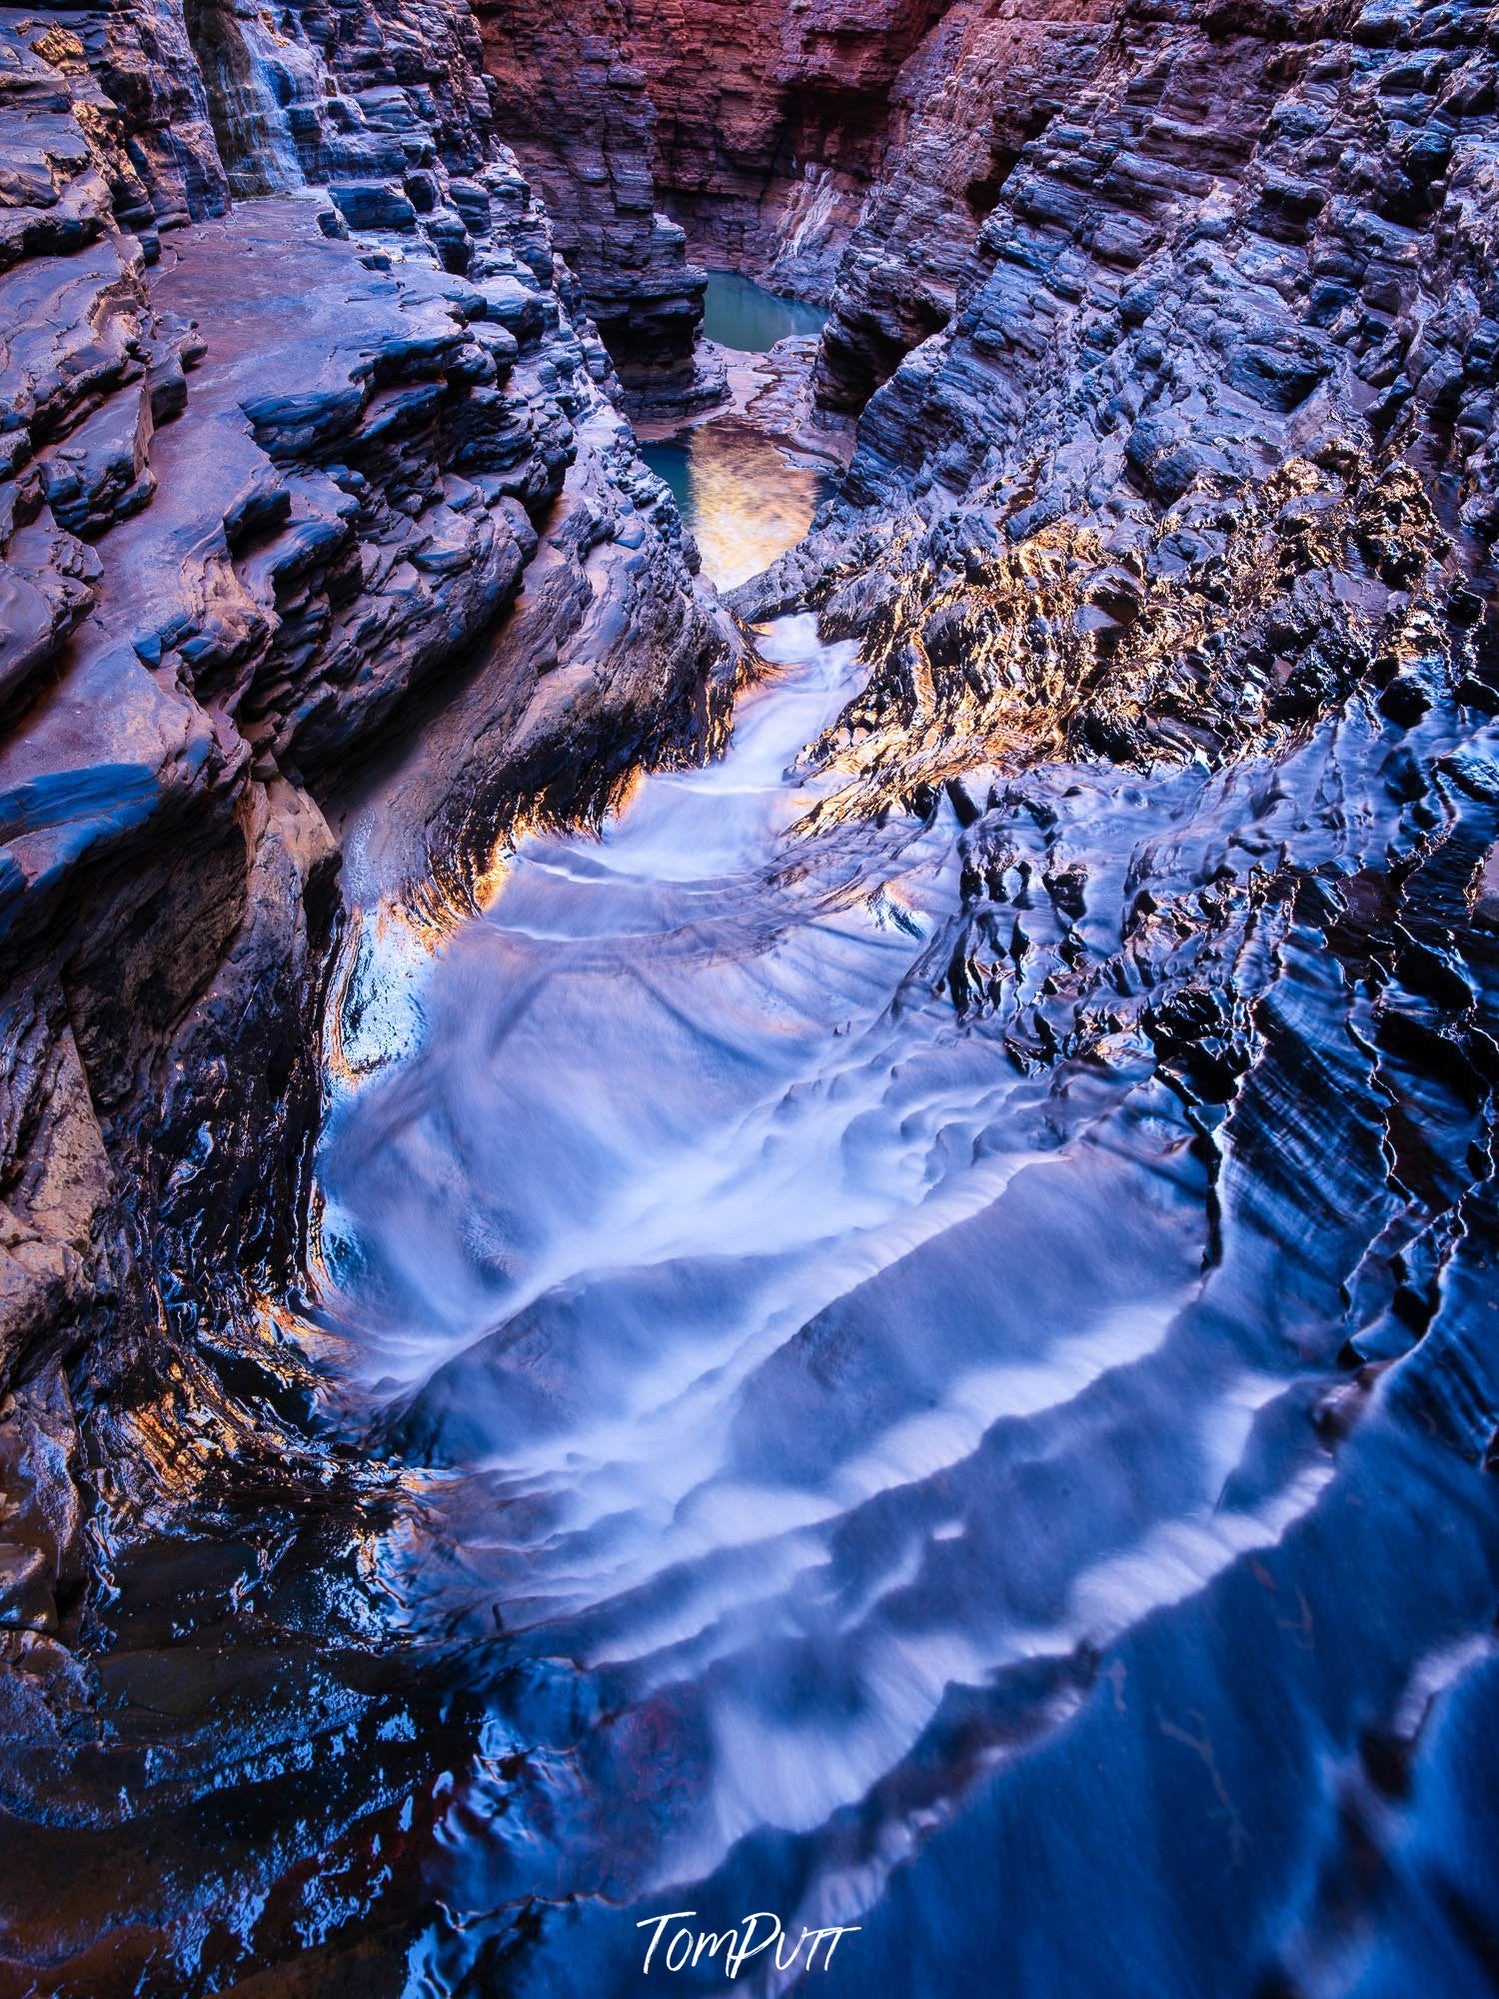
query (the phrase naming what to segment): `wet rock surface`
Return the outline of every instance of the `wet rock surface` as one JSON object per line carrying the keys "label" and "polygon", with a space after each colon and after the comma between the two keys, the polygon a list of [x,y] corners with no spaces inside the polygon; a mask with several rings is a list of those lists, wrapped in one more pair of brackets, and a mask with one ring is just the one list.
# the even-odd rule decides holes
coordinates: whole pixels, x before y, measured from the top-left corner
{"label": "wet rock surface", "polygon": [[[466,688],[482,771],[435,775],[429,818],[448,817],[393,887],[479,869],[520,804],[590,811],[632,764],[713,739],[732,662],[727,622],[693,580],[679,522],[606,397],[613,373],[514,159],[494,142],[468,13],[288,15],[264,48],[261,21],[169,9],[0,21],[0,153],[5,171],[0,283],[0,589],[3,1242],[0,1253],[0,1615],[6,1649],[6,1976],[32,1988],[44,1962],[75,1958],[69,1990],[124,1989],[159,1946],[92,1949],[91,1869],[73,1849],[19,1851],[36,1812],[79,1830],[129,1821],[116,1771],[181,1754],[185,1797],[202,1795],[238,1696],[271,1701],[271,1672],[311,1676],[262,1740],[297,1760],[339,1613],[273,1612],[262,1663],[224,1677],[213,1638],[182,1682],[186,1734],[168,1751],[155,1715],[171,1674],[160,1649],[196,1628],[194,1612],[123,1580],[128,1546],[191,1531],[239,1552],[202,1558],[203,1624],[212,1629],[284,1535],[342,1566],[388,1476],[331,1460],[312,1435],[313,1377],[260,1303],[297,1268],[319,1094],[318,1041],[329,955],[347,916],[339,846],[324,810],[423,702]],[[533,652],[515,644],[472,679],[532,567],[567,607],[552,620],[549,695]],[[143,1932],[183,1919],[165,1875],[137,1916]],[[304,1829],[310,1856],[380,1787]],[[83,1663],[108,1641],[123,1680]],[[628,570],[595,559],[604,540],[629,549]],[[62,1871],[82,1900],[45,1909]],[[152,1663],[137,1687],[125,1662],[141,1642]]]}
{"label": "wet rock surface", "polygon": [[[798,7],[290,6],[270,14],[196,4],[0,14],[0,1985],[27,1993],[636,1991],[635,1921],[669,1906],[855,1924],[829,1991],[953,1993],[1478,1994],[1492,1982],[1499,1398],[1492,1348],[1499,903],[1494,22],[1477,6],[1127,4]],[[801,544],[735,593],[736,625],[619,411],[701,415],[729,382],[695,338],[704,282],[689,249],[832,303],[821,344],[785,342],[749,402],[752,453],[708,452],[766,533],[765,440],[858,422],[849,474]]]}
{"label": "wet rock surface", "polygon": [[959,295],[983,269],[978,226],[991,211],[1024,146],[1066,110],[1109,54],[1115,9],[1086,3],[1074,6],[953,5],[904,66],[891,89],[892,132],[850,238],[839,257],[831,296],[832,322],[818,359],[819,402],[828,411],[858,412],[909,351],[950,323]]}
{"label": "wet rock surface", "polygon": [[[1094,755],[963,774],[906,809],[849,810],[836,764],[780,777],[785,752],[846,699],[850,650],[783,627],[766,650],[811,663],[747,697],[723,767],[647,787],[599,845],[534,838],[431,974],[407,1033],[369,1031],[382,984],[372,952],[352,1020],[367,1065],[340,1090],[322,1156],[321,1310],[354,1352],[378,1435],[407,1460],[440,1466],[403,1586],[464,1643],[463,1680],[493,1731],[454,1784],[441,1901],[416,1960],[440,1990],[479,1990],[502,1974],[522,1993],[635,1990],[634,1923],[680,1908],[723,1930],[751,1908],[785,1908],[792,1930],[858,1922],[878,1948],[830,1975],[830,1989],[943,1995],[978,1963],[1001,1992],[1352,1990],[1370,1952],[1392,1992],[1444,1968],[1456,1991],[1483,1989],[1482,1925],[1495,1904],[1483,1837],[1499,1520],[1490,1470],[1494,937],[1472,919],[1495,839],[1494,727],[1439,701],[1406,726],[1357,691],[1269,755],[1113,764]],[[1445,1867],[1462,1870],[1463,1924],[1446,1903]]]}
{"label": "wet rock surface", "polygon": [[[1396,619],[1362,654],[1388,709],[1412,716],[1420,707],[1420,631],[1449,691],[1484,710],[1493,637],[1485,621],[1494,400],[1485,335],[1494,287],[1485,213],[1491,125],[1487,16],[1473,9],[1384,25],[1360,17],[1340,39],[1312,12],[1288,41],[1281,19],[1124,17],[1125,48],[1017,158],[975,240],[953,323],[917,346],[865,409],[849,480],[829,525],[742,599],[749,612],[815,602],[838,632],[873,629],[905,697],[876,674],[873,693],[901,708],[889,744],[919,708],[944,722],[988,709],[994,723],[1037,677],[1074,699],[1135,704],[1138,722],[1094,711],[1077,723],[1104,754],[1137,755],[1159,722],[1212,757],[1245,725],[1305,718],[1333,688],[1327,634],[1355,673],[1350,621]],[[985,630],[1018,648],[984,685]],[[1418,199],[1404,164],[1441,158],[1442,172]],[[1386,515],[1333,546],[1350,504]],[[1161,672],[1143,706],[1136,676],[1149,654]],[[844,341],[836,308],[823,366]],[[1220,695],[1240,721],[1210,713]]]}

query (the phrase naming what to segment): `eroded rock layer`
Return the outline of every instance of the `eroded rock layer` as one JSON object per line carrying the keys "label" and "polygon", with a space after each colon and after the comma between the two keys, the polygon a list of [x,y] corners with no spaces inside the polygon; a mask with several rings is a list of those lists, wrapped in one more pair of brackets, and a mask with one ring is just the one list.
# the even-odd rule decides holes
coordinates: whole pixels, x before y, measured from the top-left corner
{"label": "eroded rock layer", "polygon": [[[802,296],[825,298],[839,254],[887,141],[911,99],[902,99],[898,79],[919,96],[904,67],[946,9],[946,0],[859,0],[859,4],[777,4],[753,11],[717,0],[632,0],[627,12],[630,51],[645,73],[656,114],[656,175],[667,209],[685,224],[694,251],[719,265],[765,273],[777,287]],[[707,75],[699,52],[715,51]]]}
{"label": "eroded rock layer", "polygon": [[[1498,1398],[1492,1344],[1499,899],[1499,657],[1493,599],[1499,375],[1499,46],[1491,10],[1402,0],[891,0],[746,9],[719,0],[231,5],[0,12],[0,1838],[0,1988],[97,1998],[128,1991],[638,1989],[610,1928],[693,1865],[727,1910],[772,1893],[865,1927],[860,1991],[943,1998],[1000,1964],[1016,1993],[1116,1991],[1131,1964],[1191,1996],[1482,1990],[1499,1919],[1477,1772],[1492,1768]],[[790,769],[814,800],[741,905],[670,854],[624,926],[559,930],[549,889],[470,946],[542,974],[450,1012],[490,1065],[560,956],[640,983],[672,1076],[696,1032],[740,1083],[742,1044],[679,1000],[679,967],[760,962],[805,927],[838,964],[854,910],[903,968],[879,1014],[867,1122],[904,1139],[908,1014],[935,1065],[918,1218],[721,1391],[736,1480],[655,1522],[673,1562],[636,1589],[612,1490],[571,1541],[570,1431],[627,1366],[588,1304],[630,1273],[514,1300],[505,1129],[459,1071],[445,1119],[374,1092],[376,1193],[428,1194],[441,1225],[413,1247],[308,1210],[323,1093],[391,1062],[387,963],[485,901],[515,825],[598,816],[638,768],[719,745],[743,631],[698,578],[696,550],[617,409],[698,410],[720,392],[695,347],[704,278],[688,251],[832,301],[814,380],[825,416],[859,422],[850,473],[803,543],[731,600],[745,619],[809,610],[867,669],[823,707]],[[320,1358],[310,1270],[393,1326],[444,1258],[505,1310],[355,1446]],[[711,1234],[688,1278],[626,1232],[646,1271],[624,1318],[643,1360],[756,1297]],[[1170,1279],[1170,1330],[1042,1398],[1020,1356]],[[572,1028],[586,1088],[521,1136],[549,1166],[554,1126],[608,1115],[631,1024],[598,995]],[[921,1459],[963,1370],[1019,1399],[952,1462]],[[823,1736],[769,1760],[734,1708],[742,1678],[765,1725],[825,1702]],[[956,1221],[925,1194],[1011,1148],[1026,1166]],[[566,1442],[559,1489],[506,1481],[532,1410]],[[810,974],[758,1017],[778,1049],[823,996]],[[947,835],[953,876],[900,899],[905,858]],[[574,1590],[592,1536],[598,1597],[571,1625],[535,1597]],[[870,1134],[834,1117],[817,1142],[858,1178]],[[607,870],[544,854],[569,911]],[[738,1532],[753,1478],[777,1487],[774,1531]],[[777,1098],[761,1168],[821,1090]],[[775,404],[812,422],[787,354]],[[827,1105],[850,1095],[838,1020]]]}
{"label": "eroded rock layer", "polygon": [[[0,1251],[1,1600],[7,1647],[23,1661],[78,1623],[88,1491],[95,1563],[127,1520],[169,1509],[228,1445],[222,1395],[203,1370],[204,1343],[251,1323],[250,1300],[294,1270],[319,1093],[316,1058],[323,976],[341,915],[340,850],[321,807],[422,698],[442,702],[447,677],[485,667],[480,769],[439,768],[385,889],[395,895],[442,878],[459,898],[516,810],[594,811],[630,766],[671,746],[710,740],[720,716],[729,645],[665,490],[645,469],[604,392],[614,379],[515,159],[494,141],[467,11],[287,13],[278,27],[204,10],[3,17],[0,152],[4,167],[0,636],[3,1000],[4,1241]],[[530,572],[556,606],[548,646],[484,653]],[[248,1416],[235,1448],[245,1463],[283,1449]],[[184,1420],[218,1436],[216,1448],[183,1454]],[[94,1443],[81,1445],[72,1401],[91,1406]],[[186,1417],[201,1390],[221,1413]]]}
{"label": "eroded rock layer", "polygon": [[[611,350],[638,391],[649,392],[648,360],[676,367],[680,397],[703,278],[683,262],[684,246],[701,265],[759,273],[784,292],[824,301],[878,165],[947,73],[962,27],[933,29],[948,11],[946,0],[865,0],[860,6],[778,4],[754,9],[715,0],[595,0],[586,7],[546,14],[518,0],[485,0],[479,11],[504,129],[543,189]],[[991,151],[981,131],[946,135],[962,156],[981,155],[969,178],[992,173]],[[935,162],[913,160],[904,171],[923,179]],[[1018,99],[1030,78],[1019,72],[1010,81]],[[943,159],[940,172],[951,181],[955,164]]]}
{"label": "eroded rock layer", "polygon": [[819,397],[826,410],[856,413],[911,349],[949,324],[959,292],[981,269],[978,227],[993,208],[1025,144],[1068,108],[1109,52],[1117,9],[1112,0],[1024,6],[1009,0],[977,5],[958,0],[901,71],[892,89],[890,138],[853,230],[837,261],[830,322],[816,373]]}
{"label": "eroded rock layer", "polygon": [[487,64],[505,124],[554,216],[560,248],[581,281],[591,311],[637,404],[650,412],[682,415],[724,399],[722,372],[703,367],[695,353],[707,273],[687,261],[685,235],[679,224],[659,212],[653,158],[656,117],[644,76],[631,52],[630,24],[611,0],[557,13],[540,12],[518,0],[493,0],[479,9]]}
{"label": "eroded rock layer", "polygon": [[1318,9],[1261,23],[1138,10],[1066,117],[1023,148],[975,242],[952,324],[914,349],[866,408],[846,489],[831,520],[744,599],[748,609],[815,601],[839,629],[876,632],[872,695],[897,723],[873,758],[902,747],[907,723],[952,741],[1026,728],[1026,711],[1114,755],[1200,748],[1209,758],[1314,711],[1343,678],[1370,676],[1391,710],[1419,705],[1410,662],[1426,646],[1466,701],[1486,702],[1489,627],[1481,621],[1494,519],[1493,59],[1487,15],[1476,8],[1398,18],[1369,9],[1338,36]]}

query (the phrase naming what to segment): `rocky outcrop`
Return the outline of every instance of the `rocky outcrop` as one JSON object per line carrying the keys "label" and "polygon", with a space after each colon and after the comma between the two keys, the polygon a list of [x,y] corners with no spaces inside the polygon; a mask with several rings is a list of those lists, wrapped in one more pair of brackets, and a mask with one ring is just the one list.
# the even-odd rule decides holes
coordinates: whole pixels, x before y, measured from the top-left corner
{"label": "rocky outcrop", "polygon": [[1322,13],[1176,17],[1134,9],[1088,91],[1022,151],[978,237],[952,326],[916,347],[865,410],[845,495],[826,528],[745,599],[748,610],[813,600],[836,629],[869,632],[882,665],[845,732],[892,770],[924,740],[1025,755],[1032,726],[1113,756],[1231,755],[1264,745],[1360,681],[1394,714],[1419,712],[1441,690],[1487,704],[1492,642],[1481,616],[1493,532],[1492,64],[1484,15],[1361,16],[1340,36]]}
{"label": "rocky outcrop", "polygon": [[656,116],[643,72],[634,58],[631,24],[615,0],[591,0],[590,6],[551,15],[516,0],[484,0],[479,9],[486,63],[507,133],[548,205],[561,251],[579,278],[587,303],[636,407],[651,415],[682,416],[725,399],[723,373],[695,353],[707,273],[688,262],[682,227],[660,212],[653,167]]}
{"label": "rocky outcrop", "polygon": [[[803,758],[838,777],[804,832],[852,815],[955,812],[964,829],[963,907],[932,941],[910,989],[945,993],[960,1019],[992,1022],[1023,1072],[1062,1076],[1073,1062],[1133,1060],[1186,1104],[1213,1171],[1224,1308],[1256,1340],[1267,1324],[1354,1378],[1326,1421],[1348,1422],[1381,1369],[1420,1346],[1400,1385],[1423,1423],[1473,1465],[1483,1461],[1496,1405],[1470,1300],[1491,1225],[1494,801],[1496,340],[1494,31],[1482,10],[1163,8],[1127,7],[1080,93],[1021,149],[967,253],[950,325],[917,344],[864,409],[848,481],[805,542],[733,599],[745,615],[814,606],[826,635],[859,637],[869,681]],[[857,349],[851,300],[878,269],[902,298],[920,262],[907,245],[853,272],[823,358],[835,373]],[[1419,1107],[1452,1089],[1466,1106],[1452,1145]]]}
{"label": "rocky outcrop", "polygon": [[[679,755],[696,759],[720,746],[727,731],[734,669],[747,650],[742,634],[728,627],[710,587],[694,579],[697,553],[664,486],[640,461],[632,434],[610,406],[596,405],[580,417],[578,455],[548,516],[546,535],[526,573],[523,597],[483,647],[478,668],[463,686],[423,705],[415,728],[332,793],[327,807],[348,852],[342,881],[350,909],[373,919],[393,904],[440,928],[475,910],[512,824],[597,823],[643,766]],[[344,952],[345,968],[355,977],[357,951]]]}
{"label": "rocky outcrop", "polygon": [[[1388,1435],[1395,1513],[1406,1516],[1410,1440],[1429,1440],[1440,1469],[1436,1517],[1490,1517],[1499,1403],[1491,1324],[1499,975],[1490,891],[1499,857],[1499,668],[1494,599],[1495,106],[1493,18],[1478,9],[1123,8],[1086,84],[1025,144],[959,256],[949,323],[906,353],[927,252],[900,220],[900,173],[888,172],[889,235],[875,202],[824,350],[824,392],[856,399],[898,357],[864,411],[848,487],[803,547],[735,600],[748,615],[813,604],[828,635],[859,635],[872,676],[807,758],[841,780],[806,836],[846,813],[961,828],[961,907],[934,931],[900,998],[913,1014],[944,996],[960,1047],[998,1049],[1046,1095],[1049,1147],[1098,1086],[1137,1090],[1141,1124],[1179,1117],[1208,1180],[1200,1322],[1235,1355],[1280,1355],[1315,1381],[1308,1419],[1342,1504],[1320,1505],[1223,1588],[1198,1591],[1174,1723],[1157,1612],[1132,1646],[1104,1651],[1089,1718],[980,1783],[870,1916],[871,1939],[943,1992],[1004,1950],[1029,1981],[1079,1993],[1110,1989],[1122,1933],[1139,1963],[1179,1962],[1183,1988],[1333,1994],[1391,1963],[1413,1987],[1451,1950],[1457,1900],[1425,1882],[1464,1876],[1475,1835],[1417,1775],[1452,1725],[1425,1690],[1354,1705],[1342,1751],[1319,1718],[1298,1807],[1282,1760],[1303,1662],[1317,1675],[1356,1617],[1277,1568],[1326,1532],[1328,1573],[1370,1581],[1350,1534],[1349,1461]],[[1177,1738],[1224,1844],[1223,1893],[1194,1943],[1202,1850],[1132,1875],[1098,1947],[1075,1936],[1074,1909],[1106,1900],[1127,1818],[1101,1802],[1099,1772],[1143,1769],[1119,1745],[1134,1730]],[[987,1909],[950,1945],[951,1883],[992,1881],[997,1852],[1031,1858],[1050,1824],[1067,1890],[1041,1919]],[[1493,1681],[1466,1692],[1464,1767],[1488,1769]],[[1250,1644],[1252,1691],[1221,1641],[1251,1598],[1280,1622]],[[1378,1627],[1400,1639],[1425,1539],[1412,1540]],[[1470,1607],[1473,1658],[1488,1661],[1494,1585],[1487,1565]],[[1280,1829],[1307,1834],[1307,1887],[1287,1894]],[[1098,1821],[1094,1891],[1077,1882],[1075,1827]],[[1414,1849],[1431,1875],[1392,1891]],[[1014,1262],[993,1260],[987,1282],[1007,1297]],[[1243,1759],[1228,1751],[1237,1716],[1253,1718]],[[1257,1816],[1251,1763],[1273,1766]],[[1058,1773],[1072,1769],[1075,1803],[1059,1812]],[[1138,1428],[1122,1447],[1134,1489]]]}
{"label": "rocky outcrop", "polygon": [[945,9],[945,0],[868,0],[861,6],[726,7],[715,0],[602,0],[550,15],[518,0],[481,0],[486,59],[505,131],[558,221],[559,245],[581,278],[591,311],[630,390],[651,413],[691,410],[724,398],[721,378],[691,358],[705,279],[698,263],[752,273],[794,295],[824,300],[888,140],[922,100],[934,72],[932,60],[906,64]]}
{"label": "rocky outcrop", "polygon": [[[736,8],[711,0],[629,0],[627,48],[645,75],[656,116],[656,178],[666,208],[685,225],[693,252],[715,264],[766,276],[776,288],[818,300],[827,298],[837,260],[889,137],[899,131],[904,110],[895,87],[904,65],[947,9],[947,0],[859,0],[859,4],[791,4],[785,0],[760,8]],[[711,66],[701,60],[705,48],[715,52]]]}
{"label": "rocky outcrop", "polygon": [[[342,916],[339,845],[323,808],[423,701],[438,710],[462,686],[476,752],[428,775],[423,842],[400,886],[483,866],[509,815],[544,798],[556,811],[592,809],[630,761],[709,739],[721,712],[730,643],[671,506],[606,399],[614,378],[517,163],[494,140],[465,10],[287,12],[266,53],[243,39],[270,30],[232,14],[5,17],[0,107],[5,206],[0,258],[3,636],[0,640],[0,947],[4,954],[0,1296],[0,1622],[41,1642],[77,1622],[90,1533],[96,1573],[125,1523],[171,1509],[233,1456],[274,1480],[298,1462],[295,1440],[241,1413],[210,1357],[215,1339],[264,1350],[269,1323],[253,1304],[297,1267],[324,979]],[[548,648],[487,644],[529,573],[553,615]],[[233,204],[269,162],[291,191]],[[251,1357],[248,1393],[273,1393]]]}
{"label": "rocky outcrop", "polygon": [[949,323],[960,291],[981,274],[977,227],[991,211],[1024,146],[1073,102],[1109,49],[1116,6],[1109,0],[1029,7],[958,0],[901,70],[891,90],[892,137],[839,262],[815,385],[824,410],[856,413],[908,352]]}

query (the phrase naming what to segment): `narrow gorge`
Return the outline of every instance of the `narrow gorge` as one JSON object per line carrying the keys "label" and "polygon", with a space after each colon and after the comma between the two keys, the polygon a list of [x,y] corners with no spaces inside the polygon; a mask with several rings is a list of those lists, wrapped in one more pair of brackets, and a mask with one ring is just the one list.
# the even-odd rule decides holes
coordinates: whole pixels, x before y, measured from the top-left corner
{"label": "narrow gorge", "polygon": [[441,0],[108,0],[0,15],[0,1999],[582,1999],[668,1991],[904,1999],[1479,1999],[1499,1986],[1499,610],[1499,11],[1453,0]]}

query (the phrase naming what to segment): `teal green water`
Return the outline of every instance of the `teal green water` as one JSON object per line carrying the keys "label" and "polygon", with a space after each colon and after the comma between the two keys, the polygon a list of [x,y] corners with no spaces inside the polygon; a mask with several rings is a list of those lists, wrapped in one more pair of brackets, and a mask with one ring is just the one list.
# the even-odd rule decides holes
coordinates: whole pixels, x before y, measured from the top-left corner
{"label": "teal green water", "polygon": [[724,416],[665,441],[643,444],[640,451],[650,468],[670,486],[682,516],[697,540],[706,575],[721,588],[732,588],[763,569],[807,532],[816,508],[835,489],[832,477],[779,447],[770,437],[734,416]]}
{"label": "teal green water", "polygon": [[825,309],[800,300],[781,296],[736,273],[711,272],[706,293],[703,329],[706,336],[724,346],[746,352],[766,352],[782,339],[792,335],[814,335],[820,333],[828,315]]}
{"label": "teal green water", "polygon": [[653,472],[665,481],[672,493],[679,511],[690,528],[695,528],[689,444],[684,437],[658,442],[645,442],[640,445],[640,455]]}

